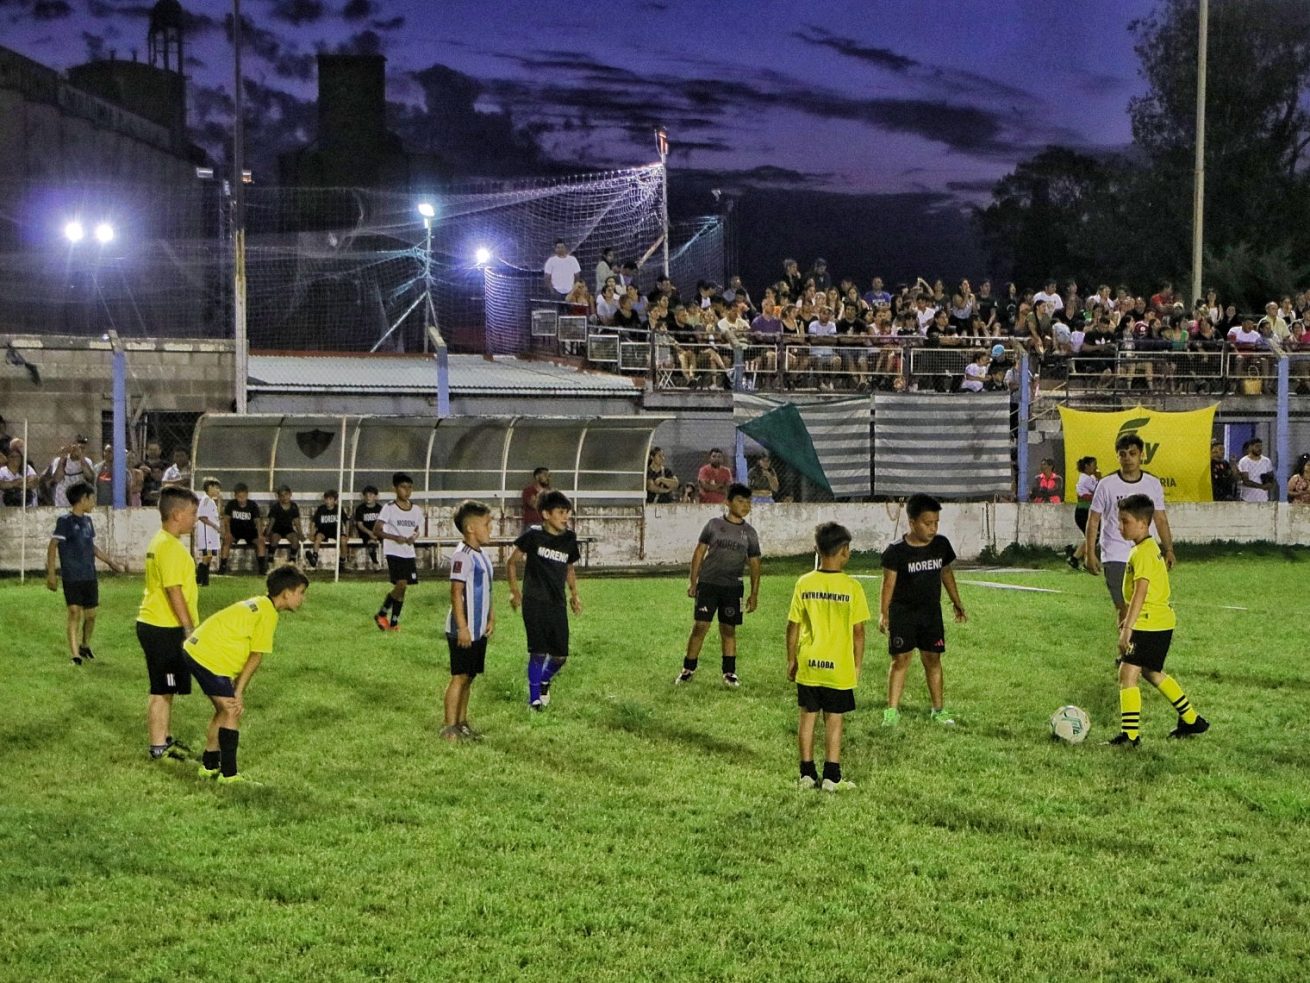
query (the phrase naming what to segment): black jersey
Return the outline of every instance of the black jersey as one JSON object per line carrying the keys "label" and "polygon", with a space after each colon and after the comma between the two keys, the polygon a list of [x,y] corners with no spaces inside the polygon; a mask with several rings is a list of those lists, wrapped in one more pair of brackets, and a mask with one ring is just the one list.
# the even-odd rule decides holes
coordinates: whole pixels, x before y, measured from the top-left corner
{"label": "black jersey", "polygon": [[565,587],[568,567],[580,558],[576,534],[567,529],[557,535],[552,535],[540,526],[531,526],[520,535],[513,545],[526,555],[524,582],[524,600],[563,605],[565,601]]}
{"label": "black jersey", "polygon": [[228,501],[224,507],[224,512],[232,525],[243,527],[254,526],[261,514],[259,504],[249,499],[244,503],[240,503],[235,498]]}
{"label": "black jersey", "polygon": [[887,548],[882,555],[882,567],[897,574],[891,602],[892,606],[904,609],[922,609],[940,606],[942,570],[956,559],[956,555],[948,539],[937,534],[928,545],[914,546],[901,539]]}
{"label": "black jersey", "polygon": [[284,507],[278,502],[272,502],[268,508],[268,518],[273,530],[278,533],[293,530],[300,520],[300,512],[297,504],[293,502]]}
{"label": "black jersey", "polygon": [[337,534],[338,522],[338,508],[325,505],[319,505],[313,515],[314,530],[326,538],[335,538]]}
{"label": "black jersey", "polygon": [[382,504],[379,500],[373,503],[361,502],[356,506],[353,515],[353,521],[363,527],[369,536],[373,536],[373,529],[381,513]]}

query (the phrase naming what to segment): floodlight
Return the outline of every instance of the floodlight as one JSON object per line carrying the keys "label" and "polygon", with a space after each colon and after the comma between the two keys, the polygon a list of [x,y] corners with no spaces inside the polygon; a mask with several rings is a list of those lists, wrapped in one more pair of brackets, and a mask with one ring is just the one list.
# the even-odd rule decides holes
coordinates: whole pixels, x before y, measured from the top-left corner
{"label": "floodlight", "polygon": [[76,220],[71,220],[65,224],[63,231],[65,238],[72,243],[80,242],[84,238],[85,232],[81,223]]}
{"label": "floodlight", "polygon": [[431,219],[435,217],[435,207],[430,203],[425,201],[418,204],[417,209],[422,218]]}
{"label": "floodlight", "polygon": [[97,224],[94,231],[94,235],[97,241],[103,245],[110,243],[114,238],[115,233],[113,227],[107,222],[102,222]]}
{"label": "floodlight", "polygon": [[477,265],[486,265],[491,261],[492,257],[491,250],[485,247],[478,247],[475,253],[475,260]]}

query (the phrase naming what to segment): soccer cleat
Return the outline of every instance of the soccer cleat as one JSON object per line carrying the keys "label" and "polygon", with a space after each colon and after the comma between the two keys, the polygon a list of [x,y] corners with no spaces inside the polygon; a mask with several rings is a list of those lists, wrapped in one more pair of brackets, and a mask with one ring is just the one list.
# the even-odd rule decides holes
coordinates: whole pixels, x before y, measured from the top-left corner
{"label": "soccer cleat", "polygon": [[818,784],[813,776],[809,775],[801,775],[798,780],[797,787],[800,790],[812,790],[816,788]]}
{"label": "soccer cleat", "polygon": [[378,613],[380,614],[375,615],[374,622],[380,631],[386,632],[386,631],[390,630],[391,623],[388,617],[384,614]]}
{"label": "soccer cleat", "polygon": [[1080,569],[1080,562],[1078,558],[1071,553],[1066,560],[1071,569],[1076,571]]}
{"label": "soccer cleat", "polygon": [[167,742],[170,750],[175,749],[184,755],[189,756],[193,755],[193,751],[191,747],[185,743],[169,736]]}
{"label": "soccer cleat", "polygon": [[681,670],[678,676],[674,681],[674,685],[681,685],[690,682],[694,676],[694,670],[689,670],[685,668]]}
{"label": "soccer cleat", "polygon": [[309,568],[317,569],[319,560],[318,551],[310,549],[305,551],[305,555]]}
{"label": "soccer cleat", "polygon": [[882,721],[882,726],[888,728],[893,728],[898,726],[900,722],[900,713],[898,709],[893,707],[888,707],[884,709]]}
{"label": "soccer cleat", "polygon": [[550,683],[546,681],[543,681],[540,686],[540,701],[542,706],[545,707],[550,705]]}
{"label": "soccer cleat", "polygon": [[857,787],[855,783],[844,779],[837,782],[824,778],[820,786],[822,791],[832,793],[836,793],[854,791]]}
{"label": "soccer cleat", "polygon": [[90,661],[94,660],[95,656],[91,648],[84,645],[79,647],[79,656],[86,661]]}
{"label": "soccer cleat", "polygon": [[1137,748],[1140,744],[1140,737],[1134,738],[1130,738],[1125,732],[1121,732],[1116,736],[1105,743],[1109,746],[1120,746],[1133,748]]}
{"label": "soccer cleat", "polygon": [[264,783],[253,780],[240,773],[229,776],[220,775],[216,778],[219,785],[225,785],[240,784],[255,787],[262,787]]}
{"label": "soccer cleat", "polygon": [[530,711],[539,713],[544,711],[544,706],[540,700],[534,700],[529,705],[529,709]]}
{"label": "soccer cleat", "polygon": [[931,721],[941,726],[951,727],[955,726],[956,722],[948,711],[944,708],[936,710],[931,710],[930,715]]}
{"label": "soccer cleat", "polygon": [[453,743],[462,740],[464,736],[458,726],[454,725],[443,726],[438,735],[443,739]]}
{"label": "soccer cleat", "polygon": [[466,722],[455,726],[455,729],[461,738],[478,742],[483,740],[483,736],[481,732],[475,730]]}
{"label": "soccer cleat", "polygon": [[1174,730],[1170,732],[1169,737],[1174,738],[1184,738],[1204,733],[1209,729],[1210,725],[1206,719],[1198,715],[1195,721],[1191,724],[1185,723],[1180,717],[1177,726]]}
{"label": "soccer cleat", "polygon": [[392,633],[399,632],[401,629],[401,625],[397,622],[393,620],[389,622],[389,624],[386,630]]}
{"label": "soccer cleat", "polygon": [[726,688],[738,688],[740,685],[739,677],[734,673],[724,673],[722,678]]}
{"label": "soccer cleat", "polygon": [[199,778],[208,780],[220,777],[221,772],[219,768],[206,768],[203,764],[197,769],[197,774]]}
{"label": "soccer cleat", "polygon": [[79,667],[83,665],[83,659],[79,656],[73,656],[70,660],[71,664],[76,667]]}

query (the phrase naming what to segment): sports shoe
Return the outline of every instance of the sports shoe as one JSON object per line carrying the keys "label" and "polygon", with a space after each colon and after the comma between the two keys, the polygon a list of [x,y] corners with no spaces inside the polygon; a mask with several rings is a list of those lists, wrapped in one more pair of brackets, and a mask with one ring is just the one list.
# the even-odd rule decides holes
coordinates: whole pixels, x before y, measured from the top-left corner
{"label": "sports shoe", "polygon": [[1136,738],[1130,738],[1125,732],[1120,732],[1118,735],[1106,742],[1107,746],[1121,746],[1133,748],[1137,748],[1140,744],[1140,736]]}
{"label": "sports shoe", "polygon": [[725,686],[729,688],[738,688],[740,685],[739,677],[734,673],[724,673],[722,678]]}
{"label": "sports shoe", "polygon": [[1174,738],[1184,738],[1204,733],[1209,729],[1210,725],[1206,719],[1198,715],[1195,721],[1190,724],[1186,723],[1180,718],[1177,726],[1174,730],[1170,732],[1169,737]]}
{"label": "sports shoe", "polygon": [[170,737],[168,743],[170,749],[175,749],[188,756],[194,755],[193,749],[186,743]]}
{"label": "sports shoe", "polygon": [[481,732],[475,730],[466,722],[455,726],[455,729],[461,738],[477,742],[483,740],[483,736]]}
{"label": "sports shoe", "polygon": [[529,709],[530,711],[539,713],[544,711],[544,706],[540,700],[534,700],[529,705]]}
{"label": "sports shoe", "polygon": [[92,661],[95,657],[94,653],[89,646],[79,646],[79,656],[86,661]]}
{"label": "sports shoe", "polygon": [[215,768],[211,769],[207,768],[202,764],[197,771],[198,777],[202,779],[211,779],[218,778],[221,774],[220,768]]}
{"label": "sports shoe", "polygon": [[809,775],[801,775],[798,780],[797,787],[800,790],[812,790],[816,788],[818,784],[813,776]]}
{"label": "sports shoe", "polygon": [[882,726],[888,728],[893,728],[898,726],[900,722],[900,711],[896,708],[888,707],[884,709],[882,721]]}
{"label": "sports shoe", "polygon": [[317,568],[319,560],[318,551],[310,549],[305,551],[306,560],[310,568]]}
{"label": "sports shoe", "polygon": [[452,742],[457,742],[463,739],[464,736],[458,726],[454,725],[442,726],[439,736],[443,739]]}
{"label": "sports shoe", "polygon": [[384,614],[378,614],[374,616],[374,622],[380,631],[389,631],[391,627],[390,619]]}
{"label": "sports shoe", "polygon": [[262,787],[264,783],[251,779],[240,773],[229,776],[224,776],[220,774],[217,778],[217,783],[220,785],[242,784],[254,787]]}
{"label": "sports shoe", "polygon": [[858,787],[855,783],[844,779],[837,782],[824,778],[820,786],[821,790],[825,792],[834,793],[853,791]]}
{"label": "sports shoe", "polygon": [[1065,560],[1072,569],[1076,571],[1080,569],[1080,561],[1071,551]]}
{"label": "sports shoe", "polygon": [[680,685],[688,683],[694,678],[694,670],[689,670],[685,668],[681,670],[678,676],[674,681],[674,685]]}
{"label": "sports shoe", "polygon": [[549,706],[550,702],[550,682],[543,681],[540,686],[540,702],[543,707]]}
{"label": "sports shoe", "polygon": [[70,660],[72,666],[79,667],[83,665],[83,659],[79,656],[73,656]]}
{"label": "sports shoe", "polygon": [[955,726],[956,722],[947,709],[944,708],[930,711],[930,720],[938,725],[949,727]]}

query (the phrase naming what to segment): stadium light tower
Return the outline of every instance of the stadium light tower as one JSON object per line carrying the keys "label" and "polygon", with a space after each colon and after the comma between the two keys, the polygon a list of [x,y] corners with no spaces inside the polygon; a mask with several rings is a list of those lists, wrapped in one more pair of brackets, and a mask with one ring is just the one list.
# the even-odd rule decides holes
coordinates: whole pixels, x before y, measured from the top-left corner
{"label": "stadium light tower", "polygon": [[112,225],[107,222],[99,222],[94,229],[94,234],[96,241],[102,245],[106,245],[114,240],[115,231]]}
{"label": "stadium light tower", "polygon": [[64,225],[63,232],[66,239],[71,243],[75,244],[81,241],[85,235],[85,231],[80,221],[75,219],[69,221]]}
{"label": "stadium light tower", "polygon": [[475,253],[475,261],[478,266],[486,266],[492,259],[492,251],[486,247],[478,247]]}
{"label": "stadium light tower", "polygon": [[660,160],[662,175],[661,214],[663,237],[663,276],[669,277],[669,229],[668,206],[668,170],[667,161],[669,150],[669,144],[667,130],[662,126],[658,126],[655,131],[656,142]]}
{"label": "stadium light tower", "polygon": [[430,225],[430,221],[436,216],[435,207],[429,202],[426,201],[418,203],[417,207],[418,212],[425,220],[425,225]]}

